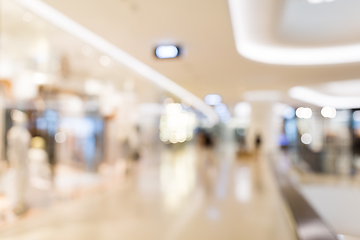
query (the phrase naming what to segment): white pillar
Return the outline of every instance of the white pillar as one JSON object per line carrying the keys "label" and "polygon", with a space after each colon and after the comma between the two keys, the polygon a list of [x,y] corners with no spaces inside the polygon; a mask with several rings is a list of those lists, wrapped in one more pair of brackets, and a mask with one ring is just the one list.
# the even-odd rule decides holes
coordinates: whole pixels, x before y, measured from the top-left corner
{"label": "white pillar", "polygon": [[245,99],[250,103],[252,108],[251,113],[251,119],[250,124],[248,129],[247,140],[247,145],[250,151],[253,151],[255,148],[255,142],[258,134],[261,138],[261,149],[266,152],[276,150],[277,146],[278,146],[277,139],[279,131],[278,121],[278,117],[275,111],[274,112],[274,107],[278,99],[278,95],[277,92],[271,91],[256,91],[252,92],[245,93]]}

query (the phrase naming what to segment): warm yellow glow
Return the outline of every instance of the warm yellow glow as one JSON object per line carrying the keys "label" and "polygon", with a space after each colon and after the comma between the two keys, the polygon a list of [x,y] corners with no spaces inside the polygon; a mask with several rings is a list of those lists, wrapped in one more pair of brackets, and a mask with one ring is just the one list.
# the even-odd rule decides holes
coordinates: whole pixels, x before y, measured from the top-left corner
{"label": "warm yellow glow", "polygon": [[175,103],[170,103],[166,105],[166,114],[161,117],[159,126],[160,132],[160,137],[161,141],[165,142],[169,142],[174,144],[180,142],[184,142],[188,140],[191,140],[193,136],[193,132],[196,126],[197,122],[195,114],[182,110],[181,104]]}

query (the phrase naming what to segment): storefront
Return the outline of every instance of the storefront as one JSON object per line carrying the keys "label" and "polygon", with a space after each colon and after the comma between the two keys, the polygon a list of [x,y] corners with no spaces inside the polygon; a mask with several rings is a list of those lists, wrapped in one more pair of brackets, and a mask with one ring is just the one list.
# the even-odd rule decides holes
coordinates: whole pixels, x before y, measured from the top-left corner
{"label": "storefront", "polygon": [[[58,28],[11,0],[1,0],[0,19],[0,130],[0,202],[0,224],[10,221],[30,209],[46,207],[56,202],[72,198],[76,192],[99,185],[105,178],[109,178],[123,171],[129,158],[139,154],[141,147],[154,142],[160,142],[158,129],[160,116],[164,108],[162,101],[166,92],[140,75],[89,45],[84,43],[70,34]],[[150,105],[158,109],[157,111],[146,111]]]}

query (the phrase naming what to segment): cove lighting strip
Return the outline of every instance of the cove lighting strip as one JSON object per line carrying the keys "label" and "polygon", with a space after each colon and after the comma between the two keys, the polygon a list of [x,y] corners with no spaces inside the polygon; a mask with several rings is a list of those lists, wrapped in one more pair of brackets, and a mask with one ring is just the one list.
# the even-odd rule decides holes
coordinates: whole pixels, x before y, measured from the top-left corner
{"label": "cove lighting strip", "polygon": [[305,102],[316,105],[321,107],[330,106],[339,109],[344,109],[359,108],[360,106],[360,97],[352,96],[335,96],[327,95],[311,89],[304,87],[303,87],[297,86],[299,87],[294,87],[289,90],[289,94],[292,98]]}
{"label": "cove lighting strip", "polygon": [[104,54],[110,57],[114,60],[122,64],[135,72],[173,94],[181,99],[185,99],[192,104],[192,106],[204,114],[209,120],[212,125],[218,123],[219,119],[215,111],[202,100],[187,90],[160,73],[156,71],[140,61],[109,42],[68,17],[50,6],[39,0],[13,0],[15,1],[32,12],[50,23],[76,37],[85,43],[95,48]]}
{"label": "cove lighting strip", "polygon": [[[358,62],[360,62],[360,44],[354,44],[326,47],[294,47],[279,45],[262,41],[262,39],[257,39],[251,32],[255,29],[251,24],[249,15],[250,13],[250,4],[260,0],[228,0],[236,47],[237,51],[243,56],[254,61],[271,64],[288,65],[316,65],[339,64]],[[261,11],[266,11],[266,7],[263,7],[260,12],[256,12],[259,16],[264,15]],[[266,1],[272,1],[272,4],[279,4],[283,1],[271,0]]]}

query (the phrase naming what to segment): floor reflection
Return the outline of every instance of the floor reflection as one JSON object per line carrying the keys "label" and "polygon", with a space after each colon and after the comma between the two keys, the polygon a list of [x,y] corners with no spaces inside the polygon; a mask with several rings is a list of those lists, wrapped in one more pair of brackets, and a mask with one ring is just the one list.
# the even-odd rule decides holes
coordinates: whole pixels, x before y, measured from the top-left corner
{"label": "floor reflection", "polygon": [[[113,181],[113,188],[101,191],[95,194],[51,208],[46,213],[31,217],[18,222],[0,232],[0,239],[13,240],[84,239],[88,240],[103,239],[117,239],[122,238],[135,240],[146,239],[180,240],[185,239],[217,239],[290,240],[295,239],[284,215],[281,202],[266,162],[260,157],[257,162],[250,158],[244,158],[236,159],[235,154],[235,147],[225,142],[212,150],[205,150],[194,144],[186,144],[180,147],[162,146],[152,150],[148,149],[144,152],[142,159],[125,181]],[[256,189],[256,174],[261,175],[261,180],[264,184],[263,190]]]}
{"label": "floor reflection", "polygon": [[239,168],[236,172],[235,177],[235,195],[238,201],[241,202],[247,202],[251,200],[252,189],[251,172],[249,168],[250,167],[244,166]]}
{"label": "floor reflection", "polygon": [[161,160],[160,167],[160,184],[162,193],[163,193],[165,205],[170,209],[176,209],[181,203],[188,194],[194,189],[196,180],[196,163],[197,157],[194,148],[188,148],[187,150],[183,149],[176,151],[176,154],[172,154],[172,151],[169,149],[165,150]]}

